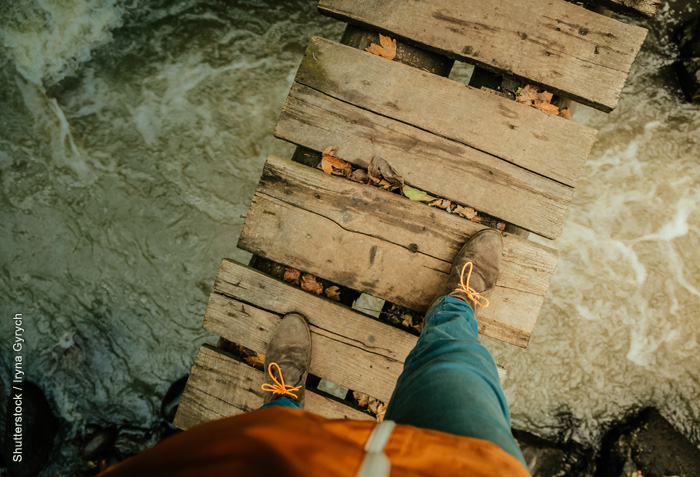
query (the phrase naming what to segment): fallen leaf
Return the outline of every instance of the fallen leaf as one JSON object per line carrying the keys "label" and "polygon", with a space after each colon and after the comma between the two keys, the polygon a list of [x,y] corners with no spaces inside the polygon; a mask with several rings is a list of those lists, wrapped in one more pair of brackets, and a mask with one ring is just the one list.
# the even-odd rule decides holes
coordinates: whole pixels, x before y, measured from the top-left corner
{"label": "fallen leaf", "polygon": [[481,223],[482,221],[482,217],[478,215],[476,215],[470,219],[468,219],[472,222],[477,223]]}
{"label": "fallen leaf", "polygon": [[264,355],[262,355],[258,353],[254,355],[248,356],[243,359],[250,365],[256,367],[254,368],[263,369],[264,367]]}
{"label": "fallen leaf", "polygon": [[321,169],[328,174],[349,177],[352,173],[352,166],[347,162],[334,156],[339,146],[330,146],[324,150],[322,154]]}
{"label": "fallen leaf", "polygon": [[284,281],[290,283],[297,285],[300,285],[300,278],[301,272],[294,268],[290,267],[286,267],[283,278]]}
{"label": "fallen leaf", "polygon": [[318,295],[319,295],[324,291],[322,286],[313,275],[304,273],[301,278],[301,288],[304,290],[309,291]]}
{"label": "fallen leaf", "polygon": [[539,87],[534,85],[527,85],[524,87],[519,89],[516,94],[516,102],[517,102],[529,105],[552,115],[559,115],[559,108],[551,103],[554,94],[543,90]]}
{"label": "fallen leaf", "polygon": [[375,184],[380,183],[383,178],[385,180],[391,184],[398,186],[404,184],[404,180],[384,158],[374,155],[368,166],[368,173],[369,177]]}
{"label": "fallen leaf", "polygon": [[395,39],[391,39],[390,37],[379,34],[380,45],[373,43],[368,47],[364,50],[376,55],[391,60],[395,58],[397,45]]}
{"label": "fallen leaf", "polygon": [[358,402],[358,406],[363,407],[364,407],[368,406],[369,402],[369,396],[365,394],[355,391],[353,391],[353,396]]}
{"label": "fallen leaf", "polygon": [[451,201],[444,199],[437,199],[434,201],[429,203],[428,205],[434,207],[436,207],[442,209],[447,209],[451,207]]}
{"label": "fallen leaf", "polygon": [[364,183],[364,184],[368,183],[370,179],[367,173],[362,169],[357,169],[352,172],[352,173],[349,178],[353,181],[360,183]]}
{"label": "fallen leaf", "polygon": [[422,321],[412,326],[414,329],[420,333],[422,333],[424,326],[424,320],[422,320]]}
{"label": "fallen leaf", "polygon": [[469,207],[457,206],[453,211],[453,213],[455,213],[461,216],[470,220],[475,217],[477,213],[473,208]]}
{"label": "fallen leaf", "polygon": [[412,327],[413,325],[413,319],[412,315],[408,314],[404,314],[401,318],[402,318],[402,325],[406,327]]}
{"label": "fallen leaf", "polygon": [[570,109],[567,108],[565,109],[560,110],[559,115],[559,116],[571,121],[572,117]]}
{"label": "fallen leaf", "polygon": [[504,232],[506,224],[502,222],[498,222],[497,225],[497,229]]}
{"label": "fallen leaf", "polygon": [[325,289],[324,292],[327,297],[332,299],[336,301],[340,301],[340,294],[339,287],[337,286],[332,286]]}
{"label": "fallen leaf", "polygon": [[376,414],[376,418],[377,422],[383,422],[386,412],[387,408],[387,404],[381,403],[379,404]]}
{"label": "fallen leaf", "polygon": [[435,201],[436,199],[435,197],[431,196],[423,191],[409,186],[404,184],[402,187],[402,191],[403,195],[412,200],[416,201],[429,203]]}
{"label": "fallen leaf", "polygon": [[559,116],[559,108],[556,106],[550,103],[540,102],[542,103],[536,103],[535,106],[538,109],[548,114],[557,116],[558,114]]}

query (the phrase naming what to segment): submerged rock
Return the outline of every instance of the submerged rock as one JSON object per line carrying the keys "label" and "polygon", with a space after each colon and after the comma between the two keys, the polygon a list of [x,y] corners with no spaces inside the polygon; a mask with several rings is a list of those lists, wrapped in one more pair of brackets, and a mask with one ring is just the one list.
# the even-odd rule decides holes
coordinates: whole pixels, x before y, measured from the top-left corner
{"label": "submerged rock", "polygon": [[592,462],[593,450],[571,441],[562,444],[546,440],[524,431],[514,430],[513,432],[523,453],[529,471],[535,477],[570,477],[588,475],[592,472]]}
{"label": "submerged rock", "polygon": [[104,458],[107,451],[112,445],[114,443],[117,433],[115,427],[110,427],[106,428],[98,428],[90,432],[86,440],[81,453],[83,458],[88,461],[95,461]]}
{"label": "submerged rock", "polygon": [[54,441],[58,428],[58,420],[54,415],[44,394],[38,386],[30,382],[24,382],[18,386],[22,390],[10,389],[7,408],[4,439],[2,451],[6,467],[13,477],[35,476],[43,469],[53,448]]}
{"label": "submerged rock", "polygon": [[161,408],[161,415],[167,422],[172,423],[174,419],[186,385],[189,374],[187,374],[176,381],[171,385],[162,401]]}
{"label": "submerged rock", "polygon": [[700,104],[700,16],[686,23],[676,32],[675,39],[680,51],[680,59],[674,65],[681,87],[688,101]]}
{"label": "submerged rock", "polygon": [[619,477],[640,470],[645,477],[661,477],[670,476],[687,477],[696,476],[700,465],[700,451],[668,422],[656,409],[647,408],[630,420],[615,427],[608,432],[603,439],[601,450],[597,463],[596,477]]}

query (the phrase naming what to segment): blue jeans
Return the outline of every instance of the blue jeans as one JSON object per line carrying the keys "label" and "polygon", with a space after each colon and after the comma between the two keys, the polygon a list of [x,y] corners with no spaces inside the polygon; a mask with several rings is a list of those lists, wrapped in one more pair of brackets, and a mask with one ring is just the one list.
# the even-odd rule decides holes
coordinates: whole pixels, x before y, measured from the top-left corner
{"label": "blue jeans", "polygon": [[[511,432],[509,410],[500,383],[495,360],[478,339],[478,328],[471,307],[465,302],[448,296],[437,299],[426,314],[425,326],[416,345],[407,358],[388,406],[385,418],[403,424],[490,441],[525,464],[523,456]],[[263,406],[279,405],[299,409],[299,404],[286,398],[281,398]]]}

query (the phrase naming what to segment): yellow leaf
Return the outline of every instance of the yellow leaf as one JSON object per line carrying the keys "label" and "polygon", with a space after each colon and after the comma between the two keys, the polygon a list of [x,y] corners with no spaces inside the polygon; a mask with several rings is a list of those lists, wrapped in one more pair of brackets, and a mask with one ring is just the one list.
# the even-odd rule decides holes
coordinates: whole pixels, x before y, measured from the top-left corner
{"label": "yellow leaf", "polygon": [[250,365],[255,367],[259,369],[263,369],[264,365],[264,356],[259,354],[260,353],[256,353],[255,355],[248,356],[243,359]]}

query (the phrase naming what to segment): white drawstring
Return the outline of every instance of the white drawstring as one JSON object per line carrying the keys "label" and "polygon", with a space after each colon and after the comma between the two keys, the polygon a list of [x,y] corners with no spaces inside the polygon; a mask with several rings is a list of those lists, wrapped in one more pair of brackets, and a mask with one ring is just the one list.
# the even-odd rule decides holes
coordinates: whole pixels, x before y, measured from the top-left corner
{"label": "white drawstring", "polygon": [[396,422],[389,420],[385,420],[377,425],[372,432],[366,444],[365,449],[366,455],[356,477],[388,477],[390,472],[391,465],[389,460],[383,452],[385,446],[389,439]]}

